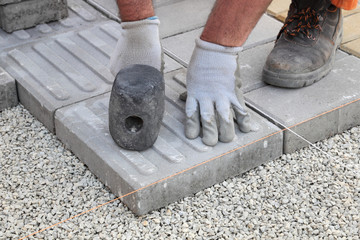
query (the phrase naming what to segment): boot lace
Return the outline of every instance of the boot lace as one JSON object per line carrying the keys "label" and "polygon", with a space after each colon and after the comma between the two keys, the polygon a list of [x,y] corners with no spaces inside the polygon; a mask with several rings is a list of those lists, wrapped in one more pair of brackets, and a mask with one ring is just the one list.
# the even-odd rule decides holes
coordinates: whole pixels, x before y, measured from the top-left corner
{"label": "boot lace", "polygon": [[[289,17],[285,20],[285,24],[284,25],[280,31],[277,37],[278,40],[280,36],[283,33],[294,37],[298,34],[302,34],[308,38],[312,40],[315,40],[315,38],[312,34],[310,30],[315,29],[322,31],[322,29],[319,23],[320,19],[320,15],[314,10],[309,7],[304,9],[303,9]],[[294,21],[296,23],[297,21],[297,25],[293,26]]]}

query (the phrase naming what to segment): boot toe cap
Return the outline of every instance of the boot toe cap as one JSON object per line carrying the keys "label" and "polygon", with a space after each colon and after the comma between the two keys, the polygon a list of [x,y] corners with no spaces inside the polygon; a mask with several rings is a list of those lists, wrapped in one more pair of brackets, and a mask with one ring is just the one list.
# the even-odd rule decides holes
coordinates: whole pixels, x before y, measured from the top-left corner
{"label": "boot toe cap", "polygon": [[311,54],[304,54],[300,52],[293,48],[293,49],[274,48],[274,49],[269,55],[265,64],[265,69],[277,73],[291,74],[294,73],[304,73],[313,71],[319,65],[315,63],[311,57]]}

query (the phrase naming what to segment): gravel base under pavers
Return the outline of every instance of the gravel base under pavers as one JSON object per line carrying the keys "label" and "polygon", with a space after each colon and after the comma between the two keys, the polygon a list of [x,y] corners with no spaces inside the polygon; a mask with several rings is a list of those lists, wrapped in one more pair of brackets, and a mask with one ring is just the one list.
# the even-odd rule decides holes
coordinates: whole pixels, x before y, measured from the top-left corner
{"label": "gravel base under pavers", "polygon": [[[162,209],[141,217],[135,217],[119,200],[31,237],[30,239],[209,239],[323,239],[359,239],[360,227],[360,164],[359,158],[360,128],[356,127],[346,132],[316,144],[321,149],[325,150],[327,154],[312,147],[303,149],[293,154],[289,154],[240,176],[230,179]],[[21,106],[0,112],[0,239],[14,239],[22,237],[115,198],[113,194],[70,152],[65,149],[61,142]]]}

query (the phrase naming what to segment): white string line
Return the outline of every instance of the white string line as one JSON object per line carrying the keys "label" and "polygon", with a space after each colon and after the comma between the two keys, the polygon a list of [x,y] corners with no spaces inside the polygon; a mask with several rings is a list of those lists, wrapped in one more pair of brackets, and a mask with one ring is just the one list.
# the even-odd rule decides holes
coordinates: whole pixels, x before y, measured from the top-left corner
{"label": "white string line", "polygon": [[258,113],[279,126],[283,129],[285,129],[292,133],[299,138],[306,142],[311,146],[320,151],[329,157],[333,159],[334,159],[334,156],[326,152],[317,146],[313,143],[308,140],[304,137],[297,133],[289,127],[286,126],[264,112],[255,106],[250,103],[246,101],[245,101],[248,106]]}

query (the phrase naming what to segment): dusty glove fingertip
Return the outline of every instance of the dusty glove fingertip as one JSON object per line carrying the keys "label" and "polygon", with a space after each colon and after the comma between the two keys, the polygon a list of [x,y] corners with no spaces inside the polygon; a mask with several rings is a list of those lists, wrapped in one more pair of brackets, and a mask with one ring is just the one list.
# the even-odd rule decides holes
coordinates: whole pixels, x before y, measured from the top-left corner
{"label": "dusty glove fingertip", "polygon": [[259,129],[259,125],[251,119],[250,115],[247,115],[240,119],[238,118],[237,120],[238,126],[241,132],[245,133],[254,132],[258,131]]}
{"label": "dusty glove fingertip", "polygon": [[191,116],[192,117],[187,117],[186,120],[185,129],[185,133],[186,137],[190,139],[194,139],[198,137],[200,133],[200,122],[199,117],[197,113],[196,113]]}
{"label": "dusty glove fingertip", "polygon": [[217,137],[209,136],[204,136],[202,139],[202,141],[205,145],[213,147],[214,146],[218,143],[218,139]]}
{"label": "dusty glove fingertip", "polygon": [[220,114],[219,119],[219,141],[225,143],[231,142],[234,138],[235,137],[235,133],[233,117],[232,113],[229,113],[229,117],[226,119],[224,119]]}
{"label": "dusty glove fingertip", "polygon": [[202,123],[203,136],[202,141],[205,145],[210,146],[214,146],[217,144],[218,140],[218,130],[216,120],[214,115],[212,116],[211,116],[209,120],[205,120],[202,115],[201,121]]}

